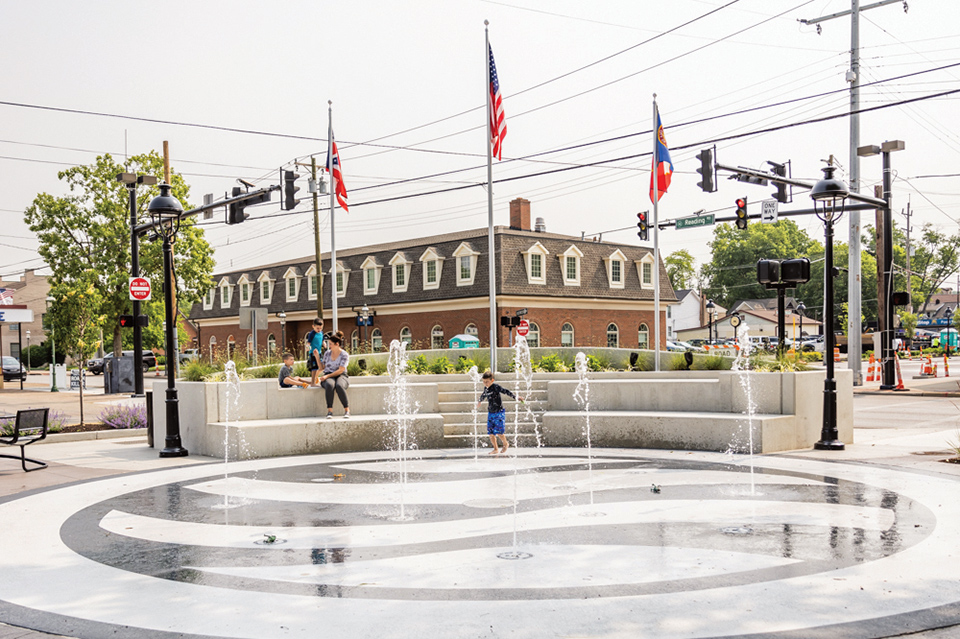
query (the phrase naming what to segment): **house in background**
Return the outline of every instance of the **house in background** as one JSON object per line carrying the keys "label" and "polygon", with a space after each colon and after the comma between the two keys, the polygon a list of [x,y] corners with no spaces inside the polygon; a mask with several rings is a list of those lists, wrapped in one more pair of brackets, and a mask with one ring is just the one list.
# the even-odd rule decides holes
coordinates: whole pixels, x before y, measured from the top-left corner
{"label": "house in background", "polygon": [[30,323],[0,325],[0,354],[20,358],[20,352],[28,347],[28,332],[30,345],[40,344],[46,340],[46,335],[43,329],[42,318],[46,310],[46,300],[50,289],[47,276],[37,274],[36,270],[28,270],[16,279],[6,280],[0,279],[0,289],[4,289],[5,301],[19,307],[24,307],[33,311],[34,321]]}

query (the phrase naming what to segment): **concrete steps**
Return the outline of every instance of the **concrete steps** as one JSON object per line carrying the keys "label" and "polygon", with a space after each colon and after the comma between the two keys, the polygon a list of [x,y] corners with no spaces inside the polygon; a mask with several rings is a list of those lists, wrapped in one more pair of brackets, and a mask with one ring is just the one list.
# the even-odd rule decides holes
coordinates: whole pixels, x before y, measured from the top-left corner
{"label": "concrete steps", "polygon": [[[474,431],[481,442],[488,441],[486,430],[487,411],[485,404],[477,410],[475,427],[473,411],[476,405],[476,399],[482,391],[482,385],[476,385],[471,381],[438,381],[438,402],[439,412],[443,419],[444,444],[451,447],[472,447],[474,443]],[[539,418],[547,404],[548,394],[547,387],[548,381],[534,381],[529,392],[520,391],[527,401],[525,405],[520,405],[520,419],[516,429],[519,446],[536,446],[539,427]],[[506,397],[505,404],[507,415],[506,434],[512,440],[514,428],[514,400]],[[514,379],[502,379],[497,382],[516,393]],[[536,424],[527,413],[525,408],[530,408],[536,416]]]}

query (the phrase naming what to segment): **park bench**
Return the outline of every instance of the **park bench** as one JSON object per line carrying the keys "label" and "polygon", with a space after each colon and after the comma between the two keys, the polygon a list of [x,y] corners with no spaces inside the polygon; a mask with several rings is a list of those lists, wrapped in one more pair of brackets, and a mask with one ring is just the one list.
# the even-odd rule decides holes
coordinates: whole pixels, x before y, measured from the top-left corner
{"label": "park bench", "polygon": [[[9,436],[0,436],[0,444],[20,447],[21,453],[19,457],[15,455],[0,454],[1,458],[20,459],[24,471],[28,472],[48,467],[46,463],[25,457],[25,446],[38,441],[45,439],[47,435],[49,407],[36,409],[19,410],[15,417],[13,433]],[[38,465],[28,469],[26,462]]]}

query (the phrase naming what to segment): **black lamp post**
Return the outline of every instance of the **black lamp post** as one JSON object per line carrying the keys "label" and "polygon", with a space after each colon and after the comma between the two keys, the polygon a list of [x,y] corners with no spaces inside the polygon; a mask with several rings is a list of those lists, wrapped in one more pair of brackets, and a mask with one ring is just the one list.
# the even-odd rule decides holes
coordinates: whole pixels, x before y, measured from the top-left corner
{"label": "black lamp post", "polygon": [[806,307],[802,301],[798,303],[796,309],[797,313],[800,319],[799,335],[799,339],[802,343],[803,339],[803,329],[802,331],[804,314]]}
{"label": "black lamp post", "polygon": [[280,352],[281,358],[286,351],[285,328],[286,318],[286,314],[284,310],[280,310],[277,314],[281,327],[281,347]]}
{"label": "black lamp post", "polygon": [[[369,325],[369,319],[371,316],[371,312],[368,306],[364,304],[360,311],[359,315],[363,323],[364,329],[364,343],[367,344],[367,328]],[[371,350],[372,353],[372,347]]]}
{"label": "black lamp post", "polygon": [[952,324],[951,322],[953,313],[951,309],[947,308],[944,313],[948,323],[947,334],[947,339],[945,349],[946,356],[949,357],[950,353],[951,334],[951,330]]}
{"label": "black lamp post", "polygon": [[811,193],[817,217],[825,223],[824,308],[825,343],[824,358],[826,366],[821,437],[814,447],[819,450],[843,450],[846,446],[838,439],[837,416],[837,400],[833,353],[835,347],[834,322],[834,277],[839,273],[833,265],[833,224],[842,216],[845,201],[849,194],[847,187],[840,181],[833,177],[835,167],[829,165],[823,168],[824,176],[813,188]]}
{"label": "black lamp post", "polygon": [[712,299],[707,301],[707,302],[705,307],[707,311],[708,317],[708,338],[707,343],[711,344],[713,340],[713,329],[712,327],[715,305]]}
{"label": "black lamp post", "polygon": [[171,186],[164,183],[159,186],[160,194],[152,200],[148,206],[148,213],[153,218],[158,234],[163,238],[165,322],[165,342],[167,385],[165,405],[166,409],[166,425],[165,448],[158,453],[161,458],[187,456],[188,452],[182,445],[181,439],[176,374],[177,346],[175,342],[174,331],[175,322],[173,311],[174,300],[173,289],[175,284],[172,277],[173,265],[172,243],[178,231],[183,208],[180,202],[170,194]]}
{"label": "black lamp post", "polygon": [[[131,236],[131,278],[140,277],[139,258],[139,238],[135,228],[138,224],[136,189],[138,184],[153,185],[158,181],[155,176],[143,175],[138,176],[132,173],[123,172],[116,176],[117,181],[124,183],[128,189]],[[134,360],[136,364],[134,368],[135,384],[134,397],[144,397],[144,382],[142,362],[143,355],[142,327],[140,322],[141,308],[141,301],[135,299],[132,303],[132,311],[134,319],[133,332]]]}
{"label": "black lamp post", "polygon": [[[59,392],[56,381],[56,366],[55,333],[54,324],[51,318],[48,322],[48,327],[50,335],[51,345],[51,358],[53,366],[50,392]],[[52,305],[55,301],[53,297],[48,295],[45,300],[46,304],[46,309],[48,313],[50,312]]]}

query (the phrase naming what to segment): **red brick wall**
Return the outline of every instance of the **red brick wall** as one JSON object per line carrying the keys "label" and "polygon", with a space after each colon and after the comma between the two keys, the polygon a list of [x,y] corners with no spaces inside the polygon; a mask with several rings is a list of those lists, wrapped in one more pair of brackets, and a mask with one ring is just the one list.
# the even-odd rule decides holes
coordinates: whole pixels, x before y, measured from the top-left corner
{"label": "red brick wall", "polygon": [[[574,347],[605,347],[607,343],[606,328],[612,322],[619,327],[619,347],[624,348],[636,348],[638,344],[638,328],[641,322],[648,324],[651,341],[653,332],[653,311],[600,310],[582,309],[539,309],[530,307],[525,319],[539,325],[541,346],[558,347],[561,343],[561,329],[564,323],[570,322],[574,328]],[[469,323],[476,325],[481,345],[489,346],[489,308],[391,315],[376,315],[373,326],[367,328],[367,340],[375,328],[380,328],[385,348],[393,339],[399,339],[401,328],[410,327],[414,348],[430,348],[432,327],[438,325],[443,329],[444,344],[455,335],[462,333]],[[204,326],[200,325],[200,348],[205,357],[209,357],[209,342],[211,335],[216,336],[219,354],[225,353],[228,336],[233,335],[238,353],[245,353],[248,330],[241,330],[236,326]],[[286,323],[286,350],[290,350],[300,357],[300,342],[311,327],[310,320]],[[345,335],[347,350],[350,350],[351,331],[357,330],[359,339],[364,341],[364,328],[356,326],[354,316],[341,316],[339,328]],[[258,332],[258,348],[265,352],[269,332],[276,336],[278,351],[284,350],[281,345],[281,328],[278,321],[269,321],[268,330]],[[509,343],[507,329],[498,325],[498,344],[503,347]],[[665,348],[666,318],[661,312],[661,348]],[[503,307],[498,309],[498,317],[506,314],[513,315],[518,307]],[[331,330],[332,326],[328,319],[325,329]]]}

